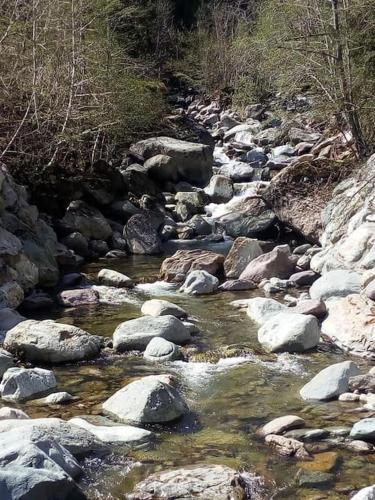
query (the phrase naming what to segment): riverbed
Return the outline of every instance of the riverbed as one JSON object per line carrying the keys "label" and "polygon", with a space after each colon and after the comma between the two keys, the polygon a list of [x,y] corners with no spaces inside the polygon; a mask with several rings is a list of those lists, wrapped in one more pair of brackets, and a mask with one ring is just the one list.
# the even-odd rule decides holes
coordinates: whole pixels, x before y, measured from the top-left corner
{"label": "riverbed", "polygon": [[[299,388],[317,372],[330,364],[348,359],[347,355],[334,348],[322,345],[315,352],[301,355],[286,354],[267,356],[260,353],[257,338],[257,326],[245,313],[234,308],[230,303],[235,300],[264,294],[259,290],[194,297],[181,294],[173,287],[155,283],[162,258],[145,256],[131,256],[120,261],[104,261],[88,265],[84,271],[94,278],[100,269],[107,267],[117,270],[133,278],[138,285],[134,290],[127,292],[127,302],[116,304],[115,295],[112,303],[93,308],[65,309],[56,308],[36,317],[74,324],[90,332],[110,338],[118,324],[141,315],[140,309],[143,302],[150,298],[163,298],[182,306],[196,323],[200,331],[193,341],[200,352],[207,352],[231,345],[241,345],[254,352],[248,355],[212,361],[183,362],[179,361],[158,366],[144,361],[142,356],[136,354],[114,355],[107,349],[99,359],[86,363],[55,367],[59,390],[66,390],[78,399],[65,406],[39,407],[30,402],[20,406],[32,417],[47,416],[66,418],[87,415],[100,419],[102,402],[135,377],[156,373],[173,373],[190,407],[191,413],[173,425],[152,427],[158,437],[149,449],[130,450],[114,448],[113,455],[86,459],[80,485],[90,499],[120,499],[132,490],[135,483],[157,470],[196,464],[220,464],[250,471],[264,477],[271,493],[264,498],[316,498],[345,499],[350,491],[375,483],[374,455],[362,455],[338,449],[334,467],[335,480],[318,498],[316,490],[299,487],[297,477],[301,468],[306,467],[306,463],[280,457],[255,433],[258,428],[273,418],[289,414],[295,414],[305,418],[307,427],[322,428],[337,426],[350,426],[361,418],[360,414],[351,412],[359,403],[342,403],[338,401],[323,403],[304,402],[299,396]],[[366,362],[357,358],[351,358],[365,370]]]}

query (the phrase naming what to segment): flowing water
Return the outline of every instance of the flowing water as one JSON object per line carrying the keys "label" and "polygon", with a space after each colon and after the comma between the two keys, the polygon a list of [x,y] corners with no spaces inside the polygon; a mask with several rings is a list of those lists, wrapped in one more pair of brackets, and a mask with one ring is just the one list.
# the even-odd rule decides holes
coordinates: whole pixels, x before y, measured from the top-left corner
{"label": "flowing water", "polygon": [[[348,491],[375,483],[374,460],[372,455],[361,455],[337,449],[338,458],[333,470],[336,479],[331,487],[317,496],[317,491],[296,486],[296,477],[300,468],[306,466],[294,460],[282,458],[272,451],[256,433],[257,428],[273,418],[288,414],[298,414],[305,419],[308,427],[347,426],[362,418],[360,414],[347,412],[357,404],[335,402],[316,404],[303,402],[298,396],[299,389],[312,375],[329,364],[347,359],[345,355],[337,351],[322,348],[314,354],[266,356],[256,353],[249,356],[222,360],[217,363],[197,362],[175,362],[160,367],[145,362],[141,356],[129,355],[104,355],[98,360],[84,364],[54,368],[59,384],[59,390],[66,390],[80,399],[63,407],[37,407],[31,403],[21,406],[32,416],[55,416],[65,418],[82,415],[100,415],[102,402],[133,378],[154,373],[174,373],[192,412],[173,426],[156,428],[157,439],[152,448],[132,451],[118,450],[108,457],[87,459],[81,485],[90,499],[119,499],[132,489],[134,484],[151,473],[166,468],[202,463],[227,465],[236,468],[244,468],[264,476],[271,486],[271,493],[265,498],[348,498]],[[245,344],[259,350],[256,337],[257,327],[245,314],[229,305],[232,300],[254,297],[259,291],[214,294],[206,297],[191,297],[180,294],[172,287],[166,287],[154,282],[161,263],[161,258],[132,256],[121,262],[90,265],[85,271],[95,276],[99,269],[108,266],[125,273],[143,284],[127,294],[128,302],[118,306],[120,290],[109,298],[109,304],[90,309],[54,310],[53,318],[76,325],[96,334],[110,337],[119,323],[139,316],[141,303],[151,297],[165,298],[182,306],[198,323],[201,333],[194,340],[201,350],[206,351],[234,344]],[[364,368],[366,363],[356,359]],[[325,453],[321,461],[328,459]]]}

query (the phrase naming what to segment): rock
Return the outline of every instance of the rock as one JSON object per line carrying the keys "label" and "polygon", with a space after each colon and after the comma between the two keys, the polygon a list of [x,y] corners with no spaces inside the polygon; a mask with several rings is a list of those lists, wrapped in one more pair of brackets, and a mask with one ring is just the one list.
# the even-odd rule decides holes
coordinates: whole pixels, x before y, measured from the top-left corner
{"label": "rock", "polygon": [[179,180],[178,167],[178,163],[175,158],[164,154],[158,154],[148,159],[144,164],[144,166],[148,176],[150,177],[158,183],[172,182],[177,183]]}
{"label": "rock", "polygon": [[296,439],[305,442],[321,440],[326,438],[330,436],[329,430],[323,429],[309,429],[297,429],[288,431],[285,433],[285,437]]}
{"label": "rock", "polygon": [[273,299],[260,297],[256,297],[247,301],[247,315],[254,321],[262,325],[270,319],[281,312],[287,312],[287,307]]}
{"label": "rock", "polygon": [[16,326],[21,322],[26,319],[17,312],[9,308],[4,308],[0,310],[0,338],[9,330]]}
{"label": "rock", "polygon": [[[360,398],[359,394],[356,394],[348,392],[349,393],[343,393],[339,396],[338,400],[344,402],[356,402],[360,400]],[[355,378],[354,376],[353,378]]]}
{"label": "rock", "polygon": [[113,444],[126,445],[132,448],[136,448],[149,443],[154,438],[154,434],[147,430],[132,426],[126,425],[116,425],[110,426],[94,425],[82,418],[78,417],[75,417],[69,420],[69,423],[82,428],[91,433],[101,441],[108,444]]}
{"label": "rock", "polygon": [[182,282],[191,271],[202,270],[213,275],[215,275],[221,271],[225,259],[223,255],[204,250],[178,250],[174,255],[164,260],[161,267],[159,277],[164,280],[170,282]]}
{"label": "rock", "polygon": [[89,248],[88,241],[80,232],[76,231],[64,237],[61,241],[66,247],[72,250],[79,255],[83,256],[87,256],[89,252]]}
{"label": "rock", "polygon": [[81,289],[67,290],[63,291],[58,294],[58,301],[62,306],[67,307],[75,307],[95,305],[99,305],[99,295],[94,289],[90,288],[84,288],[86,289]]}
{"label": "rock", "polygon": [[270,434],[265,437],[266,444],[272,447],[276,450],[279,455],[287,457],[294,457],[300,460],[309,460],[311,457],[305,448],[303,443],[293,439],[282,436]]}
{"label": "rock", "polygon": [[306,300],[302,300],[298,302],[296,306],[290,309],[291,312],[294,312],[299,314],[310,315],[320,318],[324,317],[328,313],[324,302],[318,300],[308,299]]}
{"label": "rock", "polygon": [[355,272],[343,270],[334,270],[326,273],[316,281],[314,283],[310,289],[310,295],[312,299],[325,300],[335,297],[345,297],[352,294],[358,294],[361,290],[361,282],[360,275]]}
{"label": "rock", "polygon": [[211,200],[216,203],[220,203],[229,201],[233,196],[233,184],[231,179],[223,175],[214,175],[211,179],[209,184],[204,190],[207,195],[210,196]]}
{"label": "rock", "polygon": [[234,242],[224,262],[224,270],[226,278],[238,278],[246,268],[248,264],[256,258],[263,254],[263,251],[257,240],[243,237],[239,237]]}
{"label": "rock", "polygon": [[150,341],[155,337],[160,337],[171,342],[178,344],[184,344],[190,340],[190,334],[186,328],[180,320],[173,316],[169,315],[165,316],[155,317],[146,316],[121,323],[116,329],[113,335],[114,350],[121,352],[131,350],[144,350]]}
{"label": "rock", "polygon": [[162,221],[156,221],[154,216],[146,212],[138,214],[132,216],[127,223],[124,230],[124,237],[126,240],[130,251],[134,254],[141,254],[152,255],[162,253],[162,246],[158,231]]}
{"label": "rock", "polygon": [[335,478],[334,474],[324,472],[316,471],[304,471],[299,474],[298,481],[299,486],[305,488],[309,488],[326,489],[330,487],[334,482]]}
{"label": "rock", "polygon": [[289,279],[289,280],[299,287],[307,286],[311,286],[320,276],[318,274],[311,270],[304,270],[306,271],[302,271],[292,274]]}
{"label": "rock", "polygon": [[214,276],[203,270],[190,271],[179,290],[180,291],[192,295],[201,295],[213,293],[218,288],[219,284],[219,280]]}
{"label": "rock", "polygon": [[230,178],[234,182],[249,182],[253,180],[254,172],[254,168],[247,163],[240,161],[233,160],[221,166],[219,170],[219,174]]}
{"label": "rock", "polygon": [[212,225],[208,222],[206,218],[200,215],[194,215],[190,220],[185,223],[194,231],[195,235],[202,236],[212,235],[213,229]]}
{"label": "rock", "polygon": [[375,301],[375,280],[373,280],[366,286],[365,291],[365,296],[373,301]]}
{"label": "rock", "polygon": [[296,428],[304,427],[305,421],[301,418],[297,416],[293,415],[289,415],[281,417],[275,419],[263,426],[260,432],[264,436],[271,434],[282,434],[286,431],[293,429],[298,429]]}
{"label": "rock", "polygon": [[375,441],[375,418],[365,418],[354,424],[351,430],[350,435],[351,439],[358,439],[368,441]]}
{"label": "rock", "polygon": [[10,281],[0,286],[0,309],[4,308],[15,309],[20,306],[24,299],[24,292],[21,286],[15,281]]}
{"label": "rock", "polygon": [[37,368],[27,369],[14,367],[8,369],[4,374],[0,386],[0,391],[2,399],[6,401],[17,401],[29,399],[31,397],[41,393],[46,392],[56,387],[57,383],[53,372],[48,370]]}
{"label": "rock", "polygon": [[352,500],[375,500],[375,485],[373,485],[362,489],[355,494],[351,499]]}
{"label": "rock", "polygon": [[25,311],[36,311],[44,309],[49,309],[54,306],[54,301],[51,296],[44,292],[40,291],[33,290],[23,301],[20,308]]}
{"label": "rock", "polygon": [[304,462],[300,464],[301,468],[306,470],[324,472],[332,472],[336,467],[338,463],[338,454],[335,452],[325,452],[316,454],[313,460],[309,462]]}
{"label": "rock", "polygon": [[179,418],[188,411],[188,407],[183,399],[176,389],[168,384],[162,381],[160,377],[151,375],[132,382],[118,391],[103,403],[102,407],[105,412],[123,422],[128,422],[138,424],[165,423],[173,421]]}
{"label": "rock", "polygon": [[109,247],[107,243],[102,240],[94,239],[89,242],[89,249],[91,253],[94,257],[99,256],[97,257],[102,257],[106,255],[109,251]]}
{"label": "rock", "polygon": [[37,403],[41,405],[57,405],[64,404],[73,400],[75,400],[73,396],[66,392],[57,392],[49,395],[45,397],[33,402],[33,403]]}
{"label": "rock", "polygon": [[356,391],[368,393],[375,393],[375,374],[367,373],[369,374],[353,376],[349,380],[349,387],[350,391]]}
{"label": "rock", "polygon": [[155,317],[169,315],[175,316],[177,318],[183,318],[187,316],[186,311],[180,307],[168,301],[156,299],[152,299],[145,302],[142,306],[141,310],[142,314],[151,316]]}
{"label": "rock", "polygon": [[257,288],[256,284],[253,282],[249,280],[243,280],[237,279],[235,280],[229,280],[225,282],[219,286],[219,290],[224,291],[240,291],[251,290]]}
{"label": "rock", "polygon": [[[145,194],[153,197],[160,198],[161,196],[161,190],[159,186],[147,175],[146,168],[140,165],[133,165],[135,164],[129,166],[126,170],[121,173],[125,185],[125,189],[131,197],[140,198]],[[123,216],[125,216],[130,207],[128,205],[125,209]]]}
{"label": "rock", "polygon": [[251,477],[251,482],[246,475],[246,481],[241,480],[241,476],[233,470],[225,466],[217,465],[208,465],[202,466],[196,465],[182,469],[167,471],[163,471],[150,476],[135,486],[134,492],[128,495],[129,500],[149,500],[158,498],[166,500],[184,499],[219,500],[236,499],[241,500],[248,497],[256,500],[260,500],[263,493],[261,488],[262,484],[261,478]]}
{"label": "rock", "polygon": [[288,279],[294,271],[295,267],[295,262],[291,255],[289,247],[286,245],[276,247],[270,252],[263,254],[251,261],[244,271],[240,274],[240,279],[245,279],[254,281],[255,283],[259,283],[264,279],[269,279],[273,277],[277,277],[283,279]]}
{"label": "rock", "polygon": [[173,361],[179,358],[181,355],[179,347],[175,344],[164,339],[159,337],[155,337],[148,344],[144,353],[144,358],[149,361],[156,362],[162,362]]}
{"label": "rock", "polygon": [[374,451],[374,446],[371,444],[367,442],[360,440],[347,440],[343,443],[343,447],[348,450],[352,452],[359,453],[366,453],[364,454],[370,453]]}
{"label": "rock", "polygon": [[0,348],[0,380],[4,374],[8,369],[13,367],[14,366],[14,362],[13,358],[11,354],[5,350]]}
{"label": "rock", "polygon": [[177,203],[176,208],[176,213],[178,216],[180,221],[187,221],[197,214],[203,213],[205,205],[207,201],[207,197],[203,191],[186,191],[182,192],[178,192],[176,195],[176,199]]}
{"label": "rock", "polygon": [[267,163],[268,158],[263,149],[264,148],[254,148],[246,153],[243,158],[243,160],[250,164],[253,168],[259,168],[263,166]]}
{"label": "rock", "polygon": [[0,472],[0,497],[5,500],[22,499],[36,499],[43,498],[43,500],[85,500],[86,496],[81,491],[72,479],[62,471],[53,471],[46,469],[40,469],[15,465],[10,467],[4,467]]}
{"label": "rock", "polygon": [[34,439],[48,439],[52,438],[61,446],[67,449],[72,455],[80,457],[93,453],[102,454],[109,451],[108,446],[90,432],[69,422],[56,418],[37,418],[33,419],[27,419],[5,420],[0,421],[0,434],[13,432],[16,440],[20,435]]}
{"label": "rock", "polygon": [[322,134],[311,132],[293,127],[289,131],[288,135],[291,142],[294,145],[304,142],[307,143],[315,143],[320,140]]}
{"label": "rock", "polygon": [[92,335],[81,329],[72,325],[60,324],[50,320],[40,321],[28,320],[18,324],[12,329],[8,331],[4,343],[4,347],[13,354],[20,355],[28,361],[36,362],[55,363],[60,363],[78,361],[85,359],[90,359],[98,355],[100,351],[102,343],[101,337]]}
{"label": "rock", "polygon": [[300,255],[304,255],[308,250],[312,248],[312,245],[308,243],[306,244],[300,245],[293,250],[293,254]]}
{"label": "rock", "polygon": [[268,128],[263,130],[254,136],[254,141],[255,143],[260,145],[261,146],[274,145],[276,146],[279,142],[281,140],[282,132],[280,129],[276,128]]}
{"label": "rock", "polygon": [[76,231],[82,234],[87,240],[94,239],[107,240],[112,234],[112,229],[100,211],[90,206],[81,200],[77,200],[70,203],[62,220],[61,219],[61,224],[72,232]]}
{"label": "rock", "polygon": [[[174,160],[175,168],[173,172],[168,163],[169,171],[172,175],[170,179],[173,183],[177,180],[190,182],[194,185],[205,186],[212,175],[213,151],[211,147],[201,144],[192,143],[166,137],[158,137],[144,140],[132,145],[130,149],[131,153],[142,156],[146,160],[158,155],[163,155],[168,156]],[[167,180],[168,173],[164,167],[158,169],[163,171],[163,180]]]}
{"label": "rock", "polygon": [[132,279],[121,273],[108,269],[102,269],[98,274],[98,278],[101,284],[107,286],[111,286],[120,288],[122,287],[129,288],[133,287],[134,284]]}
{"label": "rock", "polygon": [[0,420],[17,419],[29,419],[30,417],[24,412],[22,410],[9,407],[3,407],[1,408],[0,409]]}
{"label": "rock", "polygon": [[322,333],[332,340],[338,346],[355,354],[375,359],[375,326],[373,320],[373,307],[371,301],[359,295],[349,295],[348,297],[327,301],[328,317],[322,322]]}
{"label": "rock", "polygon": [[341,394],[349,391],[348,390],[349,378],[359,374],[359,369],[357,365],[350,361],[345,361],[340,363],[334,364],[322,370],[309,382],[299,391],[303,400],[328,400],[336,398]]}
{"label": "rock", "polygon": [[318,323],[315,317],[297,314],[293,314],[291,318],[290,313],[282,312],[270,318],[259,330],[258,333],[258,340],[267,351],[272,352],[302,352],[314,348],[318,344],[320,336],[320,331]]}

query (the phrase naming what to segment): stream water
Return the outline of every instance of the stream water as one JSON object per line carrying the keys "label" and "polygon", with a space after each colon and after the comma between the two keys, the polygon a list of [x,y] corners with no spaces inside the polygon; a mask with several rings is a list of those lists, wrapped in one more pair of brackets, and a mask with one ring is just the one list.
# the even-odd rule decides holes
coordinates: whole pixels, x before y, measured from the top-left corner
{"label": "stream water", "polygon": [[[302,401],[298,395],[299,389],[312,375],[329,364],[347,359],[345,355],[333,350],[322,348],[312,354],[267,356],[255,355],[245,358],[224,359],[217,364],[204,362],[176,362],[161,366],[146,363],[141,356],[129,355],[106,356],[89,363],[54,368],[58,381],[59,390],[65,390],[78,397],[77,401],[62,407],[38,407],[29,402],[21,407],[32,416],[52,416],[66,418],[82,415],[100,415],[102,402],[133,378],[154,373],[174,373],[192,412],[181,421],[169,427],[154,428],[157,434],[156,442],[148,449],[128,451],[116,449],[114,454],[103,458],[86,459],[81,484],[89,499],[121,499],[140,480],[156,470],[199,463],[227,465],[236,468],[242,467],[265,477],[271,486],[272,493],[266,498],[348,498],[349,491],[375,483],[374,455],[361,455],[337,449],[338,458],[334,467],[335,481],[320,497],[315,490],[298,487],[296,479],[299,469],[307,465],[292,459],[284,459],[271,450],[255,432],[257,428],[273,418],[288,414],[297,414],[305,419],[308,427],[318,428],[352,424],[361,418],[360,414],[348,412],[357,404],[335,402],[313,404]],[[140,286],[128,293],[130,301],[121,305],[109,304],[95,308],[48,311],[48,317],[74,324],[92,333],[110,337],[119,323],[139,316],[141,303],[151,297],[165,298],[182,306],[197,322],[201,331],[195,340],[202,350],[206,351],[234,344],[242,344],[259,349],[256,337],[257,327],[244,313],[233,308],[229,303],[233,300],[255,296],[259,291],[224,293],[198,297],[185,296],[172,289],[153,284]],[[110,267],[131,276],[137,282],[154,283],[162,258],[132,256],[118,262],[92,264],[84,270],[93,276],[103,267]],[[316,463],[326,461],[332,456],[325,453],[317,457]],[[355,360],[365,368],[365,362]]]}

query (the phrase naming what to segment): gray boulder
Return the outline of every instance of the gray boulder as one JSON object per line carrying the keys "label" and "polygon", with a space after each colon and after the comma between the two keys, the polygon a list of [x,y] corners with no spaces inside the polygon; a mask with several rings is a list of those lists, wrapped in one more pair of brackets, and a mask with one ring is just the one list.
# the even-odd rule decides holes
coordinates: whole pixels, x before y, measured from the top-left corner
{"label": "gray boulder", "polygon": [[375,418],[365,418],[354,424],[350,432],[350,437],[353,439],[358,439],[368,441],[375,441]]}
{"label": "gray boulder", "polygon": [[17,419],[29,419],[30,417],[24,412],[22,410],[4,406],[0,410],[0,420]]}
{"label": "gray boulder", "polygon": [[319,372],[312,380],[302,387],[300,394],[303,400],[328,400],[336,398],[343,393],[348,392],[349,386],[349,378],[358,375],[360,372],[358,366],[354,363],[350,361],[346,361],[331,365]]}
{"label": "gray boulder", "polygon": [[142,314],[151,316],[156,317],[168,315],[174,316],[179,319],[187,316],[186,311],[177,305],[165,300],[157,299],[152,299],[147,301],[142,305],[141,310]]}
{"label": "gray boulder", "polygon": [[19,324],[7,333],[4,343],[4,347],[13,354],[20,355],[25,359],[32,362],[61,363],[76,361],[93,358],[99,354],[102,344],[102,338],[91,334],[72,325],[60,324],[50,320],[41,321],[27,320]]}
{"label": "gray boulder", "polygon": [[108,269],[102,269],[98,274],[98,278],[101,284],[107,286],[111,286],[120,288],[124,287],[129,288],[133,287],[134,283],[132,279],[125,275],[116,271]]}
{"label": "gray boulder", "polygon": [[256,322],[261,325],[267,322],[268,320],[277,315],[281,312],[287,312],[288,308],[284,305],[273,299],[260,297],[256,297],[247,301],[247,315]]}
{"label": "gray boulder", "polygon": [[13,367],[14,365],[14,360],[11,354],[5,350],[4,349],[0,349],[0,380],[4,374],[8,369]]}
{"label": "gray boulder", "polygon": [[351,294],[358,294],[361,290],[361,278],[359,274],[355,272],[346,270],[336,270],[325,273],[321,278],[314,282],[310,289],[310,294],[311,298],[325,301],[333,297],[345,297]]}
{"label": "gray boulder", "polygon": [[318,344],[320,336],[320,331],[318,322],[316,317],[297,314],[291,316],[289,312],[282,312],[270,318],[259,330],[258,333],[258,340],[267,351],[274,352],[302,352],[314,348]]}
{"label": "gray boulder", "polygon": [[218,289],[219,283],[219,279],[205,271],[201,270],[197,270],[189,273],[186,278],[183,284],[180,288],[179,291],[192,295],[201,295],[213,293],[214,291]]}
{"label": "gray boulder", "polygon": [[[142,156],[146,160],[158,155],[164,155],[174,159],[175,169],[171,169],[170,164],[167,164],[169,169],[164,169],[164,167],[159,165],[158,170],[163,170],[163,180],[168,180],[175,182],[177,180],[186,181],[196,185],[202,186],[206,185],[212,175],[213,151],[211,147],[207,145],[188,142],[166,137],[159,137],[155,138],[150,138],[139,142],[131,146],[130,151],[135,154]],[[167,170],[172,174],[169,180]]]}
{"label": "gray boulder", "polygon": [[254,168],[247,163],[239,161],[234,160],[221,166],[219,170],[219,174],[230,178],[234,182],[240,183],[241,182],[249,182],[253,180],[254,172]]}
{"label": "gray boulder", "polygon": [[113,335],[113,341],[114,349],[119,352],[134,350],[144,350],[154,337],[160,337],[171,342],[178,344],[184,344],[190,340],[190,334],[182,322],[177,318],[171,315],[155,317],[146,316],[121,323],[116,329]]}
{"label": "gray boulder", "polygon": [[144,353],[144,358],[149,361],[156,362],[162,362],[173,361],[179,358],[181,355],[179,347],[175,344],[164,339],[163,338],[155,337],[148,344]]}
{"label": "gray boulder", "polygon": [[233,183],[231,179],[223,175],[215,175],[211,178],[210,182],[204,191],[210,197],[213,202],[220,203],[229,201],[233,196]]}
{"label": "gray boulder", "polygon": [[355,494],[351,499],[352,500],[375,500],[375,485],[373,485],[362,489]]}
{"label": "gray boulder", "polygon": [[57,383],[53,372],[45,369],[37,368],[28,369],[24,368],[13,367],[8,369],[4,374],[0,386],[0,393],[2,398],[6,401],[16,401],[25,400],[37,395],[48,391],[56,387]]}
{"label": "gray boulder", "polygon": [[173,421],[179,418],[184,414],[188,412],[188,408],[184,400],[176,389],[163,381],[159,376],[153,376],[144,377],[129,384],[118,391],[106,401],[102,405],[104,411],[122,422],[128,422],[138,424],[165,423]]}

